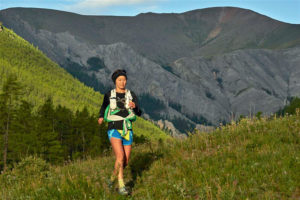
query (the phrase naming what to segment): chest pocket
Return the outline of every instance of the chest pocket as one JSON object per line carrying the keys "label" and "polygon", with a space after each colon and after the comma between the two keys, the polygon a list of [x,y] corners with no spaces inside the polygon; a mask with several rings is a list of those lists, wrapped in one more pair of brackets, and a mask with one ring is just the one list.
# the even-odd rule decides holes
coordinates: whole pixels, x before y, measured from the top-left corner
{"label": "chest pocket", "polygon": [[126,109],[125,106],[125,101],[126,103],[125,97],[118,97],[117,95],[116,99],[118,108],[120,108],[122,110]]}

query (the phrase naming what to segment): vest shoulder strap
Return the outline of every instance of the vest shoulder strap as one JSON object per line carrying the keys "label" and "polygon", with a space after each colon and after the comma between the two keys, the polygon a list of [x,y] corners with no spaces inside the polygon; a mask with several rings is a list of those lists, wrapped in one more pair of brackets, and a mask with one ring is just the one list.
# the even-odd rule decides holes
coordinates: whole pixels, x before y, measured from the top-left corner
{"label": "vest shoulder strap", "polygon": [[126,88],[125,99],[125,105],[126,109],[130,109],[129,104],[130,100],[131,102],[133,98],[132,97],[130,90],[127,90]]}
{"label": "vest shoulder strap", "polygon": [[111,90],[110,101],[110,109],[114,110],[115,109],[117,108],[116,94],[116,90],[114,89]]}

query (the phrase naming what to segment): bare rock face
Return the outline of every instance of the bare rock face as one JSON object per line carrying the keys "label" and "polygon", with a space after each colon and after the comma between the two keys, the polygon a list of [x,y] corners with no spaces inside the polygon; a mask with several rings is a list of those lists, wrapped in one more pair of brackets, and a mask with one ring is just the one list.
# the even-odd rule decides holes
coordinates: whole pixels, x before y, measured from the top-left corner
{"label": "bare rock face", "polygon": [[[159,127],[169,129],[174,137],[179,137],[181,133],[195,129],[210,131],[212,126],[238,119],[240,115],[254,115],[259,111],[266,115],[273,113],[286,105],[290,96],[300,96],[300,45],[294,41],[299,41],[300,26],[281,23],[249,11],[233,8],[224,8],[189,12],[176,15],[141,14],[133,18],[98,17],[93,18],[63,13],[56,11],[57,16],[80,19],[84,21],[81,26],[76,25],[76,29],[70,25],[54,19],[52,12],[42,10],[38,13],[20,9],[0,11],[0,19],[7,26],[13,28],[15,32],[37,46],[49,57],[82,81],[103,93],[114,87],[110,78],[113,71],[120,68],[125,69],[128,73],[128,83],[127,87],[137,94],[142,103],[151,97],[152,105],[144,107],[144,117],[157,123]],[[31,15],[48,16],[47,20],[42,18],[30,18]]]}
{"label": "bare rock face", "polygon": [[199,132],[203,132],[207,133],[211,132],[215,130],[215,127],[211,126],[207,126],[199,124],[197,124],[195,130],[196,128]]}
{"label": "bare rock face", "polygon": [[166,129],[171,131],[173,137],[178,137],[180,135],[177,130],[174,126],[173,123],[167,120],[164,121],[165,127]]}
{"label": "bare rock face", "polygon": [[162,129],[164,129],[170,132],[172,137],[173,137],[177,138],[182,139],[187,137],[187,135],[183,134],[180,133],[175,127],[172,122],[171,122],[167,120],[159,120],[155,123]]}
{"label": "bare rock face", "polygon": [[299,51],[300,53],[300,47],[296,48],[292,48],[286,51],[282,51],[283,56],[287,58],[285,59],[289,61],[288,62],[285,66],[285,68],[289,68],[290,74],[289,73],[288,90],[288,96],[296,96],[300,97],[300,56]]}
{"label": "bare rock face", "polygon": [[157,124],[161,130],[162,129],[163,129],[165,125],[163,121],[164,120],[159,120],[158,119]]}
{"label": "bare rock face", "polygon": [[150,116],[148,114],[144,113],[143,112],[142,117],[147,120],[151,120]]}
{"label": "bare rock face", "polygon": [[[290,59],[291,54],[300,55],[300,48],[289,49],[277,51],[263,50],[238,50],[231,53],[213,57],[209,59],[205,59],[201,57],[183,58],[174,62],[172,68],[174,73],[194,85],[205,88],[206,95],[210,104],[220,104],[220,108],[227,109],[227,114],[231,113],[235,116],[254,114],[260,111],[267,114],[274,112],[285,105],[288,96],[299,96],[299,89],[294,89],[299,87],[299,77],[297,80],[300,64],[299,59]],[[215,110],[210,110],[211,114],[205,112],[205,116],[210,116]]]}

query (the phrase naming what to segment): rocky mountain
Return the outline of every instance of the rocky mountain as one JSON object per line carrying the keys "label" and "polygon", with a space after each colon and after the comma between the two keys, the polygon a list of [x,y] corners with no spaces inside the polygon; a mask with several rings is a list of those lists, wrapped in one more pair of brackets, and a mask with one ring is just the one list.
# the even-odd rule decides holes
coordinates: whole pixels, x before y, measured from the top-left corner
{"label": "rocky mountain", "polygon": [[132,17],[102,16],[87,16],[54,10],[26,8],[11,8],[0,11],[0,20],[6,26],[12,29],[18,34],[38,47],[52,59],[84,83],[103,93],[113,87],[110,75],[116,68],[124,68],[129,72],[128,88],[133,90],[138,96],[147,117],[157,121],[162,119],[159,124],[172,124],[181,132],[192,129],[201,124],[214,125],[236,119],[241,115],[252,115],[260,111],[267,115],[272,113],[287,104],[290,97],[300,95],[300,25],[287,24],[272,19],[249,10],[227,7],[203,9],[177,14],[165,14],[145,13]]}

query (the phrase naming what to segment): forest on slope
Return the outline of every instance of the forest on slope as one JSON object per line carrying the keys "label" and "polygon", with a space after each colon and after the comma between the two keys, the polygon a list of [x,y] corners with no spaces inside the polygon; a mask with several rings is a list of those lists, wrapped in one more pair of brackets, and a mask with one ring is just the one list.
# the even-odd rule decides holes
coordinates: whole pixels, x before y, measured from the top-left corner
{"label": "forest on slope", "polygon": [[[99,109],[103,99],[103,95],[86,86],[73,77],[48,58],[40,51],[35,47],[17,35],[11,30],[4,27],[0,33],[0,125],[1,135],[0,142],[1,146],[0,157],[0,170],[10,168],[23,157],[31,155],[37,155],[49,162],[58,164],[68,160],[74,160],[78,158],[83,158],[100,155],[109,148],[106,132],[107,127],[106,123],[100,126],[97,123]],[[169,137],[166,133],[153,124],[139,117],[133,128],[135,133],[136,141],[140,141],[162,139]]]}

